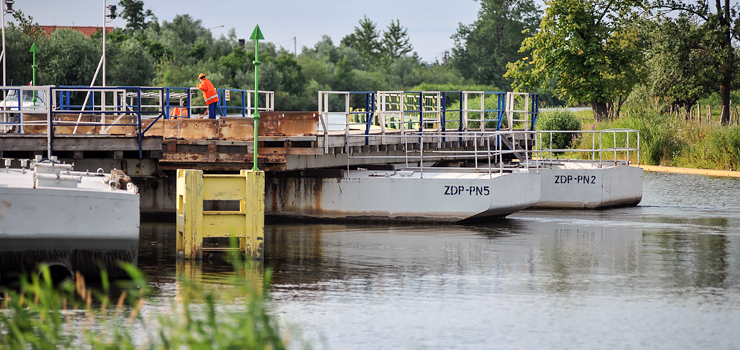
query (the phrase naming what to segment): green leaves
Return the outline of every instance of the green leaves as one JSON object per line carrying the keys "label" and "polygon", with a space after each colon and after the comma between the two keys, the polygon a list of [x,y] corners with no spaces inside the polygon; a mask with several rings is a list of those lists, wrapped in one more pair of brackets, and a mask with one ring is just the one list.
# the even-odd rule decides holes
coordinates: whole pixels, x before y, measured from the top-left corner
{"label": "green leaves", "polygon": [[699,100],[718,90],[721,81],[720,60],[707,35],[712,30],[705,21],[702,25],[694,18],[685,14],[681,14],[675,18],[659,16],[657,20],[646,22],[643,26],[648,45],[648,59],[650,70],[649,80],[651,92],[655,97],[665,100],[671,104],[687,107],[694,105]]}
{"label": "green leaves", "polygon": [[377,30],[377,25],[365,16],[358,22],[360,27],[355,27],[353,33],[346,36],[341,40],[341,45],[353,49],[362,57],[363,63],[366,69],[376,66],[381,66],[386,69],[396,60],[404,57],[413,50],[406,28],[400,25],[400,21],[397,19],[389,24],[386,31],[382,33],[382,40],[381,37],[381,32]]}
{"label": "green leaves", "polygon": [[118,4],[124,8],[121,13],[121,17],[127,20],[126,30],[130,32],[134,32],[142,30],[148,27],[149,23],[148,19],[154,17],[154,15],[151,9],[144,10],[144,2],[141,0],[120,0]]}
{"label": "green leaves", "polygon": [[540,20],[541,12],[533,0],[486,0],[481,2],[481,8],[478,14],[478,19],[471,25],[460,25],[457,31],[452,37],[455,42],[451,61],[452,65],[460,71],[464,77],[472,80],[480,84],[487,84],[504,87],[511,83],[503,76],[507,69],[507,63],[517,61],[528,55],[524,50],[519,50],[523,40],[531,36],[535,31]]}
{"label": "green leaves", "polygon": [[551,0],[540,25],[540,30],[532,37],[524,39],[519,52],[531,52],[531,56],[508,64],[506,76],[514,79],[513,87],[518,91],[529,91],[539,88],[547,89],[554,81],[556,94],[573,102],[593,103],[596,119],[617,114],[619,107],[629,94],[635,84],[643,80],[643,57],[637,29],[633,24],[637,14],[638,1],[625,0],[604,2],[596,0],[587,1],[573,0]]}

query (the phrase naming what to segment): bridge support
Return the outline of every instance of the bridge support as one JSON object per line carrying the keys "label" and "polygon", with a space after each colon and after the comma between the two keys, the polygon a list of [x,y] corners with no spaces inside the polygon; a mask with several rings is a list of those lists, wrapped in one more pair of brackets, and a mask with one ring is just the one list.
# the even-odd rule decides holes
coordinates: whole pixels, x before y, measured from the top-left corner
{"label": "bridge support", "polygon": [[[239,175],[205,175],[199,170],[181,170],[177,170],[177,246],[178,256],[187,259],[202,259],[204,251],[223,251],[230,248],[203,248],[203,238],[232,237],[238,238],[239,245],[238,249],[251,258],[259,260],[263,259],[264,235],[264,194],[265,176],[263,171],[242,170]],[[239,201],[239,211],[204,211],[204,201]]]}

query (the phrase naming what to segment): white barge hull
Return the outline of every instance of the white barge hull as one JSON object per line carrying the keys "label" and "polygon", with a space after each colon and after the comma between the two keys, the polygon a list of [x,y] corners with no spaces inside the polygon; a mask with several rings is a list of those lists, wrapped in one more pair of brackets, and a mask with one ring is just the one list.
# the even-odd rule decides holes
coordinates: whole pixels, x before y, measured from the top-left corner
{"label": "white barge hull", "polygon": [[419,172],[403,171],[351,171],[340,177],[328,178],[294,177],[270,177],[266,185],[265,208],[268,215],[303,217],[326,219],[380,219],[387,220],[451,222],[502,217],[531,206],[540,200],[540,181],[539,174],[526,172],[495,174],[468,172],[425,172],[423,178]]}
{"label": "white barge hull", "polygon": [[624,165],[611,166],[603,165],[599,168],[598,164],[573,162],[547,168],[539,169],[542,183],[541,187],[542,191],[541,200],[533,207],[542,208],[586,208],[590,209],[627,206],[635,206],[641,201],[643,190],[643,172],[641,168]]}
{"label": "white barge hull", "polygon": [[69,189],[33,188],[18,188],[0,187],[0,239],[71,239],[108,240],[113,239],[138,240],[139,232],[139,196],[119,191],[104,192]]}
{"label": "white barge hull", "polygon": [[38,263],[48,263],[53,274],[62,270],[61,276],[73,276],[77,270],[88,278],[100,278],[100,267],[105,268],[111,278],[127,277],[126,272],[120,267],[120,262],[137,263],[140,219],[139,212],[139,195],[133,185],[130,190],[118,190],[116,183],[106,183],[107,177],[102,172],[92,175],[70,172],[71,166],[65,164],[43,163],[35,165],[35,170],[7,169],[0,170],[0,284],[36,269]]}

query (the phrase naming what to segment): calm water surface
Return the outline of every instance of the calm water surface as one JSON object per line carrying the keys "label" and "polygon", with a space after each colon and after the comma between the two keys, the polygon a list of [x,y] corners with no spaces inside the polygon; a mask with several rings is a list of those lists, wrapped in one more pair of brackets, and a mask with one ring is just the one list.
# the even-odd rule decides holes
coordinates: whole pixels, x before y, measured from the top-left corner
{"label": "calm water surface", "polygon": [[[644,199],[639,207],[596,211],[524,211],[496,223],[474,226],[435,225],[425,226],[345,225],[266,225],[266,266],[273,269],[272,303],[277,316],[296,335],[312,343],[314,349],[536,349],[639,349],[737,349],[740,339],[740,180],[688,175],[644,173]],[[142,224],[140,267],[151,275],[162,299],[174,295],[177,291],[174,224]],[[217,285],[229,268],[204,263],[198,275],[207,284]],[[293,342],[293,347],[300,348],[302,342]]]}

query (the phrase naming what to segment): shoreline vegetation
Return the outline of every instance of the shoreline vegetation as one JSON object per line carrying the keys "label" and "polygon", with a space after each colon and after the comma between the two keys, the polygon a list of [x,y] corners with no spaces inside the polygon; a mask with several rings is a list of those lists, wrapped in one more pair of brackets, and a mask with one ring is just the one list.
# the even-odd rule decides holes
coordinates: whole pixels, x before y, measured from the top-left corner
{"label": "shoreline vegetation", "polygon": [[48,265],[39,265],[39,274],[32,274],[29,279],[22,279],[19,287],[12,289],[4,288],[0,294],[0,349],[174,349],[285,349],[289,343],[300,343],[299,335],[290,333],[292,329],[281,326],[269,307],[270,270],[263,272],[242,258],[234,263],[235,272],[218,283],[216,288],[179,275],[175,295],[170,297],[155,297],[151,296],[153,286],[147,282],[142,272],[132,265],[122,264],[132,278],[128,281],[117,281],[116,286],[112,286],[103,271],[101,286],[89,287],[81,274],[59,283],[53,281]]}
{"label": "shoreline vegetation", "polygon": [[[620,128],[636,129],[640,131],[640,163],[644,165],[683,168],[704,169],[724,171],[740,171],[740,127],[737,122],[737,114],[733,111],[732,125],[721,125],[718,105],[701,104],[702,116],[697,116],[694,108],[688,116],[686,111],[662,113],[654,108],[644,106],[626,105],[621,117],[594,122],[592,112],[588,110],[572,112],[565,110],[551,110],[541,113],[537,125],[538,131],[542,125],[550,126],[549,119],[556,113],[569,114],[571,119],[580,121],[580,130],[600,130]],[[705,117],[711,108],[711,118]],[[558,128],[558,130],[574,130],[570,128],[564,129]]]}

